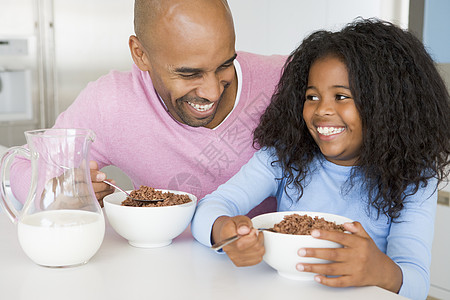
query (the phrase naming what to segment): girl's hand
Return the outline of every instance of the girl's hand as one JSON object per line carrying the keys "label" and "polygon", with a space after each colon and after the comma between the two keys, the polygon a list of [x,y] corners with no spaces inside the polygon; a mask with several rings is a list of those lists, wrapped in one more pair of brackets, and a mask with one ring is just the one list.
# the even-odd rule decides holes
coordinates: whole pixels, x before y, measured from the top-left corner
{"label": "girl's hand", "polygon": [[228,217],[222,216],[216,220],[213,226],[212,237],[214,242],[217,242],[237,234],[242,236],[239,239],[223,248],[228,256],[236,266],[251,266],[260,263],[265,252],[264,245],[263,235],[253,228],[251,220],[245,216]]}
{"label": "girl's hand", "polygon": [[[317,238],[336,242],[344,246],[343,248],[332,249],[318,248],[305,248],[298,251],[299,256],[310,257],[314,257],[334,261],[333,263],[323,264],[309,264],[301,263],[296,266],[299,271],[310,272],[321,274],[314,277],[316,281],[328,286],[339,287],[375,285],[391,291],[397,294],[402,284],[402,273],[400,268],[386,255],[381,251],[378,248],[359,222],[344,223],[345,229],[353,234],[338,232],[319,230],[314,230],[311,235]],[[331,279],[325,275],[338,276]]]}

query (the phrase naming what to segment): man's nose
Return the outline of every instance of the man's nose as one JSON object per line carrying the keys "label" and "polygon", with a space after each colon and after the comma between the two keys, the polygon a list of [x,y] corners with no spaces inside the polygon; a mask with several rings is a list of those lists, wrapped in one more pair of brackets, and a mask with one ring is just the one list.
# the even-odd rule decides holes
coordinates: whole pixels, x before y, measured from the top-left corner
{"label": "man's nose", "polygon": [[213,102],[218,101],[223,91],[223,87],[220,81],[220,77],[219,79],[217,75],[218,74],[212,73],[205,75],[202,83],[197,89],[197,96],[202,98],[207,99]]}

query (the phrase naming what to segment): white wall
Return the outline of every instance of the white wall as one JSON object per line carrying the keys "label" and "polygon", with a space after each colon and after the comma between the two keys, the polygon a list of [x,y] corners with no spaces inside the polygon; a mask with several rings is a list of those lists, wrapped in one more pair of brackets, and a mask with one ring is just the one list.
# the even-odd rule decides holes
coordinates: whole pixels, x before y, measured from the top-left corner
{"label": "white wall", "polygon": [[403,28],[407,28],[408,20],[409,0],[313,0],[228,0],[231,9],[234,17],[237,38],[236,49],[263,54],[287,54],[296,48],[303,38],[312,32],[319,29],[336,30],[358,17],[377,17],[395,23]]}
{"label": "white wall", "polygon": [[133,34],[133,10],[134,0],[71,0],[57,1],[53,0],[54,18],[55,61],[56,67],[57,93],[59,101],[58,113],[66,109],[72,102],[89,81],[93,81],[112,70],[129,70],[133,62],[128,47],[128,37]]}
{"label": "white wall", "polygon": [[[57,87],[60,111],[64,110],[74,99],[79,92],[89,81],[94,80],[112,69],[125,70],[129,69],[132,62],[128,48],[128,38],[133,32],[133,0],[66,0],[62,1],[54,1],[54,23]],[[377,17],[392,21],[405,27],[407,26],[408,6],[409,0],[313,0],[228,0],[234,18],[237,37],[236,49],[263,54],[289,54],[308,33],[321,28],[335,29],[359,16],[366,17]]]}

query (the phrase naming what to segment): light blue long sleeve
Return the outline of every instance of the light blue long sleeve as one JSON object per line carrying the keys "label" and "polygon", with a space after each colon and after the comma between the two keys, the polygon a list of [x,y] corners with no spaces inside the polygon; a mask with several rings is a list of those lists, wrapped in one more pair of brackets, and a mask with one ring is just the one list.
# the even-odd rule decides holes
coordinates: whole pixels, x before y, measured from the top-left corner
{"label": "light blue long sleeve", "polygon": [[431,261],[431,249],[434,231],[434,221],[437,199],[436,180],[430,180],[427,186],[421,188],[414,195],[408,196],[400,217],[394,222],[382,214],[377,219],[377,211],[372,207],[368,209],[366,191],[362,190],[357,181],[351,190],[346,189],[351,167],[339,166],[327,161],[321,157],[316,159],[311,166],[314,171],[305,180],[306,184],[302,198],[298,199],[298,191],[288,186],[285,192],[285,182],[282,178],[282,170],[278,164],[271,164],[275,159],[272,150],[259,150],[238,173],[214,192],[200,200],[191,227],[194,237],[204,245],[211,246],[210,238],[212,226],[218,217],[224,215],[228,216],[243,215],[266,198],[270,196],[276,196],[279,211],[318,211],[341,215],[360,222],[379,248],[401,267],[403,274],[403,283],[399,294],[412,299],[425,299],[429,289],[429,269]]}

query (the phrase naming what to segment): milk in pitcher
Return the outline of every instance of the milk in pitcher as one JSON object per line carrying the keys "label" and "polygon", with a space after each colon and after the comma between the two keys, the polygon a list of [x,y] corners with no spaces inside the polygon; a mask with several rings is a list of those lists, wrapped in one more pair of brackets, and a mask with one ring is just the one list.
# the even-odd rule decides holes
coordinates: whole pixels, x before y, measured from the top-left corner
{"label": "milk in pitcher", "polygon": [[40,265],[53,267],[78,265],[86,263],[98,250],[102,242],[105,230],[104,218],[100,214],[88,211],[78,210],[48,210],[29,215],[25,217],[18,222],[18,238],[21,246],[26,254],[36,263]]}

